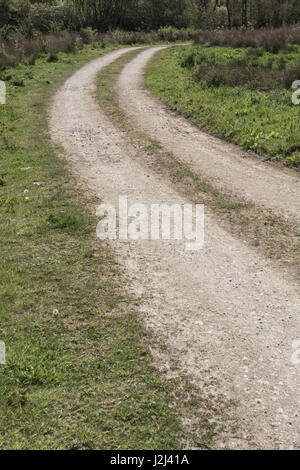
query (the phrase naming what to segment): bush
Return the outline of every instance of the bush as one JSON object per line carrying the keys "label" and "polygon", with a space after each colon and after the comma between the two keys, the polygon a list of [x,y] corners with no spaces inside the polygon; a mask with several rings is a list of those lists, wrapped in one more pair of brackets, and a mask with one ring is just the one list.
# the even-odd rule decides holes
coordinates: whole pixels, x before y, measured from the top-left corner
{"label": "bush", "polygon": [[57,62],[59,60],[57,54],[53,53],[51,53],[48,58],[47,61],[49,63]]}
{"label": "bush", "polygon": [[204,65],[199,68],[195,74],[195,78],[204,82],[210,87],[218,87],[224,85],[232,87],[241,86],[254,90],[263,90],[263,91],[281,88],[289,89],[294,81],[300,79],[300,67],[288,71],[284,70],[277,70],[276,75],[273,70],[265,69],[259,69],[251,68],[241,65],[230,66],[210,65]]}
{"label": "bush", "polygon": [[[185,68],[192,69],[195,65],[195,60],[196,58],[193,52],[191,52],[185,57],[181,63],[181,66]],[[199,57],[198,55],[197,60]]]}
{"label": "bush", "polygon": [[284,27],[284,28],[247,31],[228,31],[230,30],[222,31],[202,31],[195,33],[195,42],[201,44],[205,44],[209,46],[230,46],[238,48],[245,48],[249,47],[254,48],[260,48],[262,47],[269,52],[276,53],[287,48],[289,44],[296,44],[300,45],[300,28]]}
{"label": "bush", "polygon": [[84,44],[89,44],[96,40],[97,32],[98,34],[97,30],[94,30],[90,27],[86,27],[88,28],[81,28],[80,31],[80,36]]}
{"label": "bush", "polygon": [[169,26],[161,28],[157,31],[145,32],[138,31],[134,32],[125,31],[118,29],[111,32],[106,35],[107,40],[111,39],[113,43],[114,42],[120,44],[144,44],[157,42],[162,41],[167,42],[184,41],[193,40],[195,35],[195,29],[178,29]]}
{"label": "bush", "polygon": [[81,44],[82,41],[79,35],[74,33],[64,33],[60,35],[43,35],[38,33],[31,39],[27,39],[23,36],[15,33],[9,37],[9,41],[6,41],[2,38],[0,38],[0,67],[14,67],[21,63],[25,63],[30,65],[34,64],[36,59],[43,53],[48,54],[53,58],[59,52],[63,52],[70,53],[75,51],[77,46]]}
{"label": "bush", "polygon": [[65,29],[67,21],[67,13],[66,9],[63,5],[51,5],[40,2],[31,4],[29,21],[31,22],[32,31],[40,31],[46,34],[52,33],[57,34]]}
{"label": "bush", "polygon": [[161,28],[158,30],[158,34],[159,38],[163,41],[172,42],[176,41],[178,38],[178,30],[170,26],[166,26],[166,27]]}
{"label": "bush", "polygon": [[109,33],[106,37],[107,40],[110,40],[115,43],[124,45],[143,44],[151,42],[155,42],[159,40],[158,34],[154,32],[147,33],[145,32],[129,32],[118,29]]}

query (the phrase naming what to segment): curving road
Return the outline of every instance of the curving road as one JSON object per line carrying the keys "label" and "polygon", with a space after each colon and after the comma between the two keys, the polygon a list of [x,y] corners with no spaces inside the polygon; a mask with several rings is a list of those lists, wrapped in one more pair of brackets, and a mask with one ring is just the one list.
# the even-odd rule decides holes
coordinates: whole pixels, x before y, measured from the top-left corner
{"label": "curving road", "polygon": [[124,68],[118,83],[118,93],[121,107],[136,124],[140,128],[157,140],[169,151],[193,168],[195,172],[205,175],[222,189],[226,189],[256,204],[262,205],[282,213],[286,216],[289,214],[300,221],[300,177],[292,170],[281,168],[254,157],[234,145],[227,143],[200,130],[183,117],[170,112],[160,101],[154,99],[148,91],[143,88],[145,67],[154,54],[163,49],[163,47],[155,47],[142,52]]}
{"label": "curving road", "polygon": [[[205,246],[201,251],[186,252],[184,243],[179,241],[135,241],[123,242],[116,240],[111,242],[128,277],[133,291],[144,299],[140,314],[153,336],[153,355],[158,366],[172,374],[188,373],[216,408],[230,399],[238,402],[228,413],[238,417],[238,428],[235,433],[222,414],[216,413],[216,421],[225,425],[225,430],[216,441],[216,448],[246,449],[251,448],[300,448],[300,421],[299,410],[300,388],[300,367],[291,362],[294,341],[299,338],[300,328],[299,307],[299,287],[286,271],[277,271],[270,261],[260,257],[255,250],[220,227],[214,215],[206,208],[205,233]],[[147,163],[149,156],[140,149],[129,144],[125,134],[115,127],[99,106],[95,97],[97,75],[102,68],[126,53],[128,49],[121,49],[91,62],[75,73],[58,92],[51,107],[50,128],[54,142],[63,145],[73,170],[86,190],[95,193],[102,202],[117,204],[120,195],[127,195],[129,204],[140,202],[144,204],[165,203],[172,205],[190,203],[177,193],[175,185],[152,172]],[[143,68],[148,60],[158,48],[144,51],[127,66],[119,81],[120,104],[137,124],[163,142],[168,149],[179,152],[182,158],[189,158],[196,169],[217,178],[224,173],[224,183],[238,191],[246,189],[247,196],[259,203],[295,214],[299,203],[292,205],[288,195],[283,203],[276,193],[279,181],[293,199],[299,183],[291,173],[271,168],[256,161],[242,159],[238,149],[202,134],[187,122],[172,114],[142,89]],[[216,174],[211,174],[204,158],[210,152],[215,154],[212,165]],[[263,177],[265,186],[274,197],[266,197],[261,189]],[[171,369],[173,359],[177,365],[176,371]],[[243,176],[242,185],[234,175]],[[200,154],[202,164],[195,165]],[[170,134],[174,143],[171,147]],[[161,350],[160,344],[167,346]]]}

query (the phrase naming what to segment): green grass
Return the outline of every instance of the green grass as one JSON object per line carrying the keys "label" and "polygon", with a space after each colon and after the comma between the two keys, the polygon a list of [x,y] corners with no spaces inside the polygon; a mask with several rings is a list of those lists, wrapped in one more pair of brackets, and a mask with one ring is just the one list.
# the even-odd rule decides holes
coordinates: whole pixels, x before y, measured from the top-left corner
{"label": "green grass", "polygon": [[[196,80],[194,75],[200,63],[205,64],[209,63],[221,65],[228,65],[232,61],[245,59],[245,49],[236,49],[228,47],[217,47],[205,48],[198,46],[190,47],[174,48],[163,51],[156,56],[148,68],[147,73],[146,85],[155,94],[165,100],[171,108],[179,111],[194,121],[199,127],[248,149],[252,150],[268,159],[279,160],[290,166],[299,167],[300,163],[300,120],[299,107],[292,104],[291,96],[293,92],[283,89],[273,89],[268,91],[250,90],[245,87],[234,87],[223,85],[215,87],[209,85],[204,81]],[[258,57],[247,57],[249,66],[260,68],[271,67],[275,75],[280,66],[280,62],[283,58],[286,62],[285,68],[289,69],[300,64],[300,46],[294,46],[290,51],[277,55],[262,51]]]}
{"label": "green grass", "polygon": [[225,46],[221,47],[216,46],[212,47],[191,46],[180,49],[182,53],[182,61],[184,62],[188,57],[191,62],[191,57],[193,57],[192,66],[196,66],[202,63],[212,63],[216,65],[227,65],[233,62],[242,61],[246,61],[249,67],[262,68],[270,68],[276,71],[282,67],[282,62],[284,59],[286,69],[291,69],[296,66],[300,66],[300,46],[295,45],[288,48],[288,49],[277,54],[272,53],[262,48],[254,49],[250,47],[246,48],[238,48]]}
{"label": "green grass", "polygon": [[[34,67],[24,66],[2,72],[1,76],[8,79],[8,104],[0,107],[0,234],[1,254],[0,277],[0,339],[6,343],[7,363],[0,366],[0,449],[69,449],[73,448],[104,449],[171,449],[180,447],[183,437],[179,414],[173,407],[184,398],[175,381],[165,379],[153,369],[147,345],[150,340],[138,320],[135,309],[138,299],[130,299],[126,293],[125,284],[110,248],[96,238],[95,230],[97,221],[86,209],[87,205],[96,205],[96,201],[88,200],[78,190],[63,160],[57,157],[47,138],[46,114],[51,96],[64,79],[83,63],[113,48],[108,45],[104,50],[87,46],[80,53],[67,55],[60,53],[56,62],[48,62],[46,57],[39,59]],[[52,314],[55,309],[59,311],[58,315]]]}

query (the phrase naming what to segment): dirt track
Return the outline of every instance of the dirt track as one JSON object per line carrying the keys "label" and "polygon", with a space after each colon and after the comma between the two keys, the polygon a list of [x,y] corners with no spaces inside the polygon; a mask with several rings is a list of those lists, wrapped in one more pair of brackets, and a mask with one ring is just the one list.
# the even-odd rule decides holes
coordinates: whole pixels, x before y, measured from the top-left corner
{"label": "dirt track", "polygon": [[[205,247],[201,251],[187,252],[182,242],[111,242],[116,250],[136,293],[144,298],[141,317],[157,339],[167,345],[169,353],[163,354],[154,344],[153,355],[163,368],[167,368],[171,359],[178,361],[178,374],[185,372],[191,375],[195,383],[203,387],[204,393],[214,395],[216,403],[220,398],[237,400],[237,407],[231,412],[238,416],[239,424],[237,434],[229,432],[221,435],[216,443],[216,448],[300,448],[300,424],[299,409],[300,387],[300,368],[291,363],[292,344],[299,336],[300,325],[299,310],[299,288],[286,271],[278,272],[271,262],[258,256],[257,252],[222,229],[213,215],[206,208]],[[64,145],[73,169],[87,189],[98,195],[101,201],[117,204],[119,194],[128,196],[129,204],[139,202],[144,204],[163,203],[172,204],[190,202],[183,199],[172,184],[153,173],[141,162],[148,157],[129,144],[124,134],[115,128],[99,107],[95,98],[97,72],[128,50],[122,49],[95,60],[81,69],[70,78],[56,96],[51,111],[50,128],[54,141]],[[185,121],[186,134],[182,129],[181,118],[173,115],[141,89],[142,69],[153,50],[146,50],[129,64],[119,83],[121,105],[128,108],[132,119],[169,146],[171,132],[174,143],[172,150],[180,149],[180,153],[186,148],[205,148],[205,155],[211,152],[215,177],[220,177],[217,162],[224,172],[224,184],[238,192],[247,188],[247,195],[258,203],[296,215],[299,205],[291,203],[300,181],[288,172],[275,169],[251,160],[245,160],[236,148],[209,137],[206,143],[196,129]],[[279,198],[277,193],[279,181],[286,189],[286,198]],[[274,197],[264,197],[262,181]],[[239,185],[239,177],[230,175],[243,175],[243,186]],[[194,167],[196,157],[191,153],[191,163]],[[206,171],[202,163],[196,170]],[[147,121],[145,115],[149,112],[151,117]],[[235,149],[232,159],[230,149]],[[230,164],[230,171],[223,170]]]}
{"label": "dirt track", "polygon": [[254,157],[234,145],[229,144],[202,131],[181,116],[171,113],[159,100],[155,100],[143,87],[144,73],[145,67],[154,54],[164,48],[155,47],[141,53],[125,67],[120,78],[117,91],[120,99],[120,106],[139,127],[161,143],[168,150],[181,160],[189,164],[195,171],[207,176],[217,186],[223,189],[228,189],[241,197],[283,213],[286,217],[289,213],[300,221],[300,177],[288,169],[279,168]]}

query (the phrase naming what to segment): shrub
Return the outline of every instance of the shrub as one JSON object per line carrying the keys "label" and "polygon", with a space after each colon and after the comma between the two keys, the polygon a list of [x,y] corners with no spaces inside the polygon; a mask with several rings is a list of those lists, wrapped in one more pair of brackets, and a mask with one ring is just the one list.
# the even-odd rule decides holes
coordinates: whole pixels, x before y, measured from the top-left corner
{"label": "shrub", "polygon": [[269,52],[276,53],[287,48],[289,44],[296,44],[300,45],[300,28],[284,27],[283,28],[248,31],[231,31],[227,30],[221,31],[198,31],[194,36],[195,42],[201,44],[205,44],[209,46],[229,46],[243,48],[249,47],[254,48],[260,48],[262,47]]}
{"label": "shrub", "polygon": [[56,62],[59,60],[57,54],[53,53],[51,53],[48,58],[47,61],[47,62],[51,63]]}
{"label": "shrub", "polygon": [[271,70],[250,68],[242,65],[232,66],[208,65],[200,67],[194,75],[197,80],[200,80],[210,87],[218,87],[224,85],[232,87],[241,86],[254,90],[262,90],[264,91],[279,88],[284,88],[289,89],[294,81],[300,79],[300,67],[289,71],[283,70],[278,70],[276,74]]}
{"label": "shrub", "polygon": [[60,32],[64,30],[65,25],[67,21],[67,13],[66,9],[63,4],[59,5],[49,5],[45,2],[44,4],[40,1],[32,4],[30,10],[30,18],[28,19],[32,25],[32,29],[35,30],[41,31],[45,34],[54,33],[58,34]]}
{"label": "shrub", "polygon": [[55,55],[59,52],[64,52],[68,53],[76,51],[76,48],[83,42],[78,34],[66,32],[60,35],[44,35],[37,33],[33,38],[28,39],[21,35],[15,33],[9,37],[9,40],[5,41],[4,38],[0,38],[0,67],[14,67],[21,63],[25,63],[30,65],[34,64],[36,59],[43,53],[50,54],[50,60],[55,59]]}
{"label": "shrub", "polygon": [[[195,63],[195,56],[193,52],[191,52],[185,57],[181,63],[181,66],[185,68],[191,69],[194,67]],[[197,59],[201,60],[199,55],[197,58]],[[199,61],[198,63],[200,63]]]}
{"label": "shrub", "polygon": [[135,44],[145,44],[151,42],[155,42],[159,40],[159,35],[155,32],[148,32],[150,33],[142,32],[129,32],[118,29],[111,32],[106,36],[106,40],[110,40],[115,43],[124,45],[126,44],[130,45]]}
{"label": "shrub", "polygon": [[178,30],[170,26],[166,26],[166,27],[161,28],[158,30],[158,34],[159,38],[163,41],[172,42],[176,41],[178,38]]}
{"label": "shrub", "polygon": [[89,44],[95,41],[97,34],[97,30],[94,30],[90,27],[86,27],[88,28],[81,28],[80,31],[80,36],[84,44]]}
{"label": "shrub", "polygon": [[173,27],[168,26],[159,29],[158,31],[144,32],[140,31],[132,32],[125,31],[118,29],[111,32],[106,35],[106,40],[110,40],[113,42],[121,44],[143,44],[156,42],[160,41],[169,42],[173,42],[178,40],[182,41],[193,40],[195,35],[195,29],[177,29]]}

